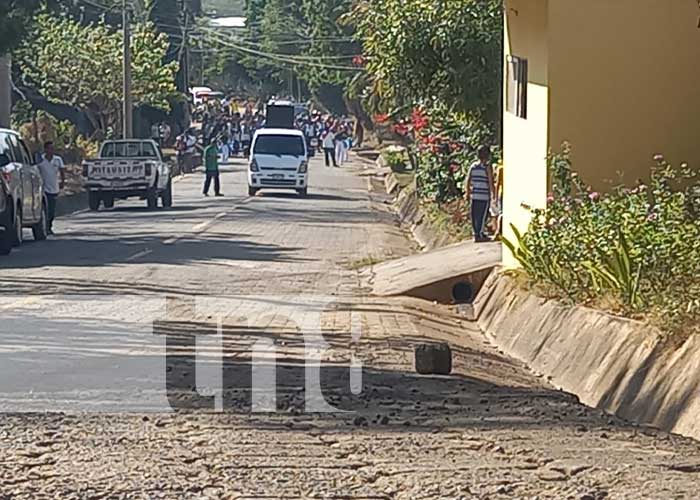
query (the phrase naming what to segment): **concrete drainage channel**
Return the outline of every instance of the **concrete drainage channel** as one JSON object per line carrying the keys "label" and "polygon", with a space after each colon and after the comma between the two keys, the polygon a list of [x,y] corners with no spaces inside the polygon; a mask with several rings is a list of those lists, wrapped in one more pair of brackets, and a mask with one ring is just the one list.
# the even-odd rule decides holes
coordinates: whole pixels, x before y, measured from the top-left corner
{"label": "concrete drainage channel", "polygon": [[490,267],[469,273],[446,279],[408,291],[406,295],[447,305],[458,305],[467,310],[469,309],[463,307],[472,305],[482,288],[487,279],[495,269]]}
{"label": "concrete drainage channel", "polygon": [[[451,252],[449,247],[438,248],[432,252],[404,259],[405,263],[387,263],[376,266],[369,281],[377,296],[406,295],[444,304],[456,305],[461,315],[477,324],[494,345],[507,355],[519,360],[563,390],[577,396],[582,403],[614,414],[629,421],[700,440],[700,335],[692,335],[680,342],[673,343],[648,324],[612,316],[601,311],[569,306],[541,298],[521,289],[510,278],[497,271],[501,256],[488,246],[463,244]],[[441,246],[444,239],[426,221],[414,196],[402,194],[388,174],[387,193],[396,195],[397,215],[402,224],[410,229],[422,246],[429,250]],[[448,345],[427,343],[415,346],[416,372],[427,374],[447,374],[451,369],[451,353]]]}

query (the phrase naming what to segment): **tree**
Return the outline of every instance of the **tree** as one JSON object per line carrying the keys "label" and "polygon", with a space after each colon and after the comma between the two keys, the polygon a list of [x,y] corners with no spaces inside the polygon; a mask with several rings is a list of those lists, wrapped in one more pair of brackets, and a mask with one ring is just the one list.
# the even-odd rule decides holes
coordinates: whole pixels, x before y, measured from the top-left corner
{"label": "tree", "polygon": [[456,111],[481,112],[489,123],[496,123],[498,118],[501,88],[502,5],[500,0],[360,0],[354,7],[352,17],[357,39],[362,43],[372,95],[376,97],[375,106],[385,111],[399,107],[412,105],[417,102],[434,100],[450,104]]}
{"label": "tree", "polygon": [[[122,83],[122,38],[120,33],[112,30],[102,22],[85,26],[66,16],[53,17],[43,13],[37,16],[30,35],[16,52],[16,60],[27,83],[52,102],[76,107],[85,112],[95,128],[103,133],[118,129],[121,117]],[[140,23],[135,26],[132,37],[132,69],[134,102],[136,106],[146,104],[165,110],[170,110],[169,101],[176,96],[175,75],[178,69],[177,63],[162,64],[168,49],[168,36],[156,32],[152,23]]]}
{"label": "tree", "polygon": [[45,0],[3,0],[0,4],[0,56],[9,52],[19,45],[27,33],[34,15],[38,10],[44,7],[55,4],[54,0],[49,1]]}

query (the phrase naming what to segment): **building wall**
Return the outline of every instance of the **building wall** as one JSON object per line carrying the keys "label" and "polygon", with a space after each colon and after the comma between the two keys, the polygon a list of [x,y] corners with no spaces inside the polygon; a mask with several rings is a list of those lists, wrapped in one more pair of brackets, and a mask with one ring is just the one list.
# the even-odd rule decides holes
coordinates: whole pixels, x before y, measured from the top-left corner
{"label": "building wall", "polygon": [[620,179],[628,184],[647,176],[655,153],[661,153],[674,163],[686,161],[700,168],[700,32],[698,28],[698,4],[696,0],[557,0],[549,2],[549,44],[550,144],[555,150],[564,140],[572,144],[574,166],[595,189],[606,190]]}
{"label": "building wall", "polygon": [[[504,210],[503,227],[505,237],[513,240],[510,223],[525,231],[531,219],[531,212],[523,204],[537,209],[546,205],[547,188],[548,112],[549,108],[547,27],[549,0],[506,0],[504,53],[506,57],[514,55],[528,60],[528,77],[527,119],[519,118],[504,110],[503,132],[504,152]],[[515,264],[507,248],[504,252],[504,264],[509,265]]]}

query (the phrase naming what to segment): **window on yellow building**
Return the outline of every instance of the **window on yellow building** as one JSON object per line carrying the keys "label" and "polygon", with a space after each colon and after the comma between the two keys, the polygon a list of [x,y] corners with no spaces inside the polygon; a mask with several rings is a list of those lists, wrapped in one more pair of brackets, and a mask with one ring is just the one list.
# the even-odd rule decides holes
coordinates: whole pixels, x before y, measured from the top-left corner
{"label": "window on yellow building", "polygon": [[507,69],[506,110],[520,118],[527,119],[527,97],[528,75],[528,60],[515,56],[508,56],[507,61]]}

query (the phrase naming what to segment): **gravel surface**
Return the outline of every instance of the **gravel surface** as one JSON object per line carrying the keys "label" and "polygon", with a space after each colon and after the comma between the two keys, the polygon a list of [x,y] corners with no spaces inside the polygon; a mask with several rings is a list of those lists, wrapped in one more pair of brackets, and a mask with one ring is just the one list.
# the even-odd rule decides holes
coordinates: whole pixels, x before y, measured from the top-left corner
{"label": "gravel surface", "polygon": [[[574,499],[697,498],[700,475],[700,445],[690,440],[634,426],[584,406],[492,348],[475,326],[462,320],[447,308],[412,299],[374,299],[361,288],[356,264],[408,254],[412,249],[386,208],[368,197],[366,173],[358,163],[333,171],[313,161],[311,195],[306,201],[285,195],[245,196],[244,163],[238,160],[224,169],[225,199],[201,198],[199,173],[177,181],[174,210],[149,212],[138,202],[121,204],[113,211],[77,214],[57,221],[57,236],[44,244],[28,244],[0,264],[0,410],[0,498],[373,499],[569,498]],[[180,335],[212,323],[222,332],[224,389],[213,398],[223,410],[133,411],[156,393],[164,399],[164,340],[136,327],[154,308]],[[413,348],[418,342],[449,341],[454,353],[454,375],[441,377],[419,376],[413,372]],[[250,357],[249,346],[262,340],[275,346],[277,390],[250,391],[250,370],[274,367],[267,359]],[[319,400],[307,382],[304,360],[313,360],[333,412],[309,412]],[[309,353],[304,323],[309,318],[318,324],[327,348]],[[363,363],[361,392],[351,390],[351,360]],[[324,304],[320,311],[308,305],[316,301]]]}

